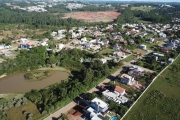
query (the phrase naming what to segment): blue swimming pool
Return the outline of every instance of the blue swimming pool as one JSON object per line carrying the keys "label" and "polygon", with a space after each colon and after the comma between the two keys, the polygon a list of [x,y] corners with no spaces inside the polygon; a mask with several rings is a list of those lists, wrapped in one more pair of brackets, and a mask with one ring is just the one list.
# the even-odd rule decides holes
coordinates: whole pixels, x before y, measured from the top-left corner
{"label": "blue swimming pool", "polygon": [[114,116],[110,119],[113,120],[117,120],[117,118],[118,117]]}

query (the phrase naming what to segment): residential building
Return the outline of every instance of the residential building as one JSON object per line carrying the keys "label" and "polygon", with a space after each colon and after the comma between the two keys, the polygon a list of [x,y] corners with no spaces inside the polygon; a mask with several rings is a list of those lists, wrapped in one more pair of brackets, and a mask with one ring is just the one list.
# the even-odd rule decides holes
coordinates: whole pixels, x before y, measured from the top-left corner
{"label": "residential building", "polygon": [[146,46],[147,45],[141,44],[139,47],[140,49],[145,50],[147,49]]}
{"label": "residential building", "polygon": [[99,113],[94,109],[91,107],[87,107],[83,109],[85,117],[86,115],[88,119],[89,117],[90,119],[91,120],[106,120],[101,113]]}
{"label": "residential building", "polygon": [[56,48],[58,51],[62,50],[65,46],[66,45],[59,43],[61,44],[56,44]]}
{"label": "residential building", "polygon": [[120,79],[120,83],[121,82],[128,85],[135,85],[139,83],[133,79],[135,78],[133,77],[132,77],[127,74],[122,74]]}
{"label": "residential building", "polygon": [[116,86],[114,90],[114,92],[120,95],[124,95],[125,93],[125,89],[122,88],[118,86]]}
{"label": "residential building", "polygon": [[98,98],[94,98],[91,102],[91,106],[99,113],[104,113],[108,110],[109,106],[109,104],[105,102]]}
{"label": "residential building", "polygon": [[169,62],[171,63],[175,60],[173,58],[169,58],[168,61]]}

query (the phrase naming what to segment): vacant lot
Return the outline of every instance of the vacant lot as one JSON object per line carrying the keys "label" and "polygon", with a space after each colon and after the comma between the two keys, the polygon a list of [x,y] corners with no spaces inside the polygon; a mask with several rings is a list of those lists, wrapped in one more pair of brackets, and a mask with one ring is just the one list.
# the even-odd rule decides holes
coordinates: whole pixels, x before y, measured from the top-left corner
{"label": "vacant lot", "polygon": [[131,10],[137,10],[138,12],[138,10],[146,12],[149,11],[156,9],[155,7],[146,7],[140,6],[142,7],[131,7]]}
{"label": "vacant lot", "polygon": [[77,20],[82,20],[86,22],[105,22],[114,21],[112,20],[117,19],[120,14],[119,12],[113,11],[106,11],[102,12],[75,12],[67,13],[63,16],[66,16],[63,18],[70,18],[70,17]]}
{"label": "vacant lot", "polygon": [[162,74],[162,75],[157,78],[157,79],[148,90],[136,104],[125,117],[123,120],[179,120],[180,118],[180,93],[179,95],[180,87],[180,57],[167,69]]}
{"label": "vacant lot", "polygon": [[12,108],[7,111],[7,115],[12,119],[10,120],[25,120],[26,119],[26,115],[21,112],[26,111],[29,113],[33,114],[33,118],[35,119],[40,117],[41,116],[42,116],[39,112],[37,108],[32,102],[28,101],[27,103],[28,104],[23,106],[17,107]]}

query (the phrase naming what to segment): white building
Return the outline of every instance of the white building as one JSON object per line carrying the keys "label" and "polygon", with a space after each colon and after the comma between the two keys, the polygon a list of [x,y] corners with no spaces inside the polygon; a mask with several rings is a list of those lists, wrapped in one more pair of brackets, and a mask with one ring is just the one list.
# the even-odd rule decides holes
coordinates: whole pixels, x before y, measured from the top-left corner
{"label": "white building", "polygon": [[26,38],[22,38],[18,41],[21,43],[26,43],[30,41]]}
{"label": "white building", "polygon": [[139,47],[140,49],[145,50],[147,49],[146,46],[147,45],[141,44]]}
{"label": "white building", "polygon": [[121,82],[128,85],[134,85],[138,84],[138,82],[134,80],[134,78],[126,74],[122,74],[120,79],[120,83]]}
{"label": "white building", "polygon": [[56,48],[59,52],[61,50],[66,46],[64,44],[58,44],[57,43]]}
{"label": "white building", "polygon": [[91,106],[99,113],[103,113],[107,111],[108,109],[109,104],[105,102],[98,98],[94,98],[91,102]]}
{"label": "white building", "polygon": [[41,41],[37,44],[40,46],[48,46],[48,45],[46,41]]}

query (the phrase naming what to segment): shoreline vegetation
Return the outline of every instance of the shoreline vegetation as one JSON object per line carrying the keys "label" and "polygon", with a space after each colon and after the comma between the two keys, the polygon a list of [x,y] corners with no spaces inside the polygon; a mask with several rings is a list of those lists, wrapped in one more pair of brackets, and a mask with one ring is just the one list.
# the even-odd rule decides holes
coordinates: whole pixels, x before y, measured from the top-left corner
{"label": "shoreline vegetation", "polygon": [[25,74],[24,76],[25,80],[30,81],[30,82],[33,81],[38,81],[48,77],[51,76],[51,72],[47,70],[45,71],[34,71],[26,73]]}

